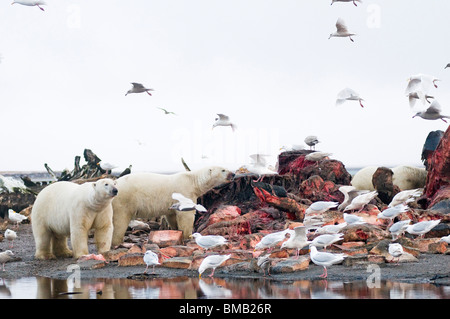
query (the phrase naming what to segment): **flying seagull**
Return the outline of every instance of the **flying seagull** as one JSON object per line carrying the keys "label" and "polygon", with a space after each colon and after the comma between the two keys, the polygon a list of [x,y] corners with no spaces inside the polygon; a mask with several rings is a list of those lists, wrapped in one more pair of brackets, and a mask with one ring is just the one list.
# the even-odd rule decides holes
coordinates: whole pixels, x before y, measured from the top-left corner
{"label": "flying seagull", "polygon": [[19,1],[14,1],[10,4],[12,5],[16,3],[19,4],[27,6],[37,6],[40,10],[45,11],[44,8],[41,7],[41,5],[45,5],[47,4],[43,1],[33,1],[27,0],[29,1],[23,0]]}
{"label": "flying seagull", "polygon": [[356,2],[362,3],[362,1],[360,0],[332,0],[331,6],[332,5],[333,5],[334,2],[353,2],[354,5],[357,6]]}
{"label": "flying seagull", "polygon": [[177,114],[171,111],[169,111],[163,108],[159,107],[156,107],[159,109],[163,111],[166,115],[170,114],[177,115]]}
{"label": "flying seagull", "polygon": [[336,23],[336,30],[335,32],[330,34],[329,39],[333,37],[349,37],[349,39],[353,42],[352,36],[357,34],[349,32],[347,28],[343,19],[339,17]]}
{"label": "flying seagull", "polygon": [[338,106],[342,104],[347,101],[358,101],[361,107],[364,107],[362,103],[362,101],[364,101],[357,92],[356,93],[353,89],[347,88],[346,88],[339,92],[339,93],[336,100],[336,105]]}
{"label": "flying seagull", "polygon": [[126,97],[128,94],[135,93],[141,93],[145,92],[151,96],[152,94],[148,91],[154,91],[153,89],[149,88],[145,88],[142,84],[138,83],[132,82],[133,87],[129,90],[127,92],[125,95]]}
{"label": "flying seagull", "polygon": [[441,114],[442,109],[440,105],[437,100],[433,100],[433,101],[428,108],[424,111],[420,111],[416,113],[413,117],[413,118],[417,116],[418,116],[426,120],[435,120],[440,119],[446,123],[447,123],[446,118],[450,120],[450,116]]}
{"label": "flying seagull", "polygon": [[232,123],[227,115],[221,114],[216,114],[220,117],[215,119],[216,122],[214,123],[212,128],[214,129],[217,126],[231,126],[233,133],[237,127],[234,123]]}

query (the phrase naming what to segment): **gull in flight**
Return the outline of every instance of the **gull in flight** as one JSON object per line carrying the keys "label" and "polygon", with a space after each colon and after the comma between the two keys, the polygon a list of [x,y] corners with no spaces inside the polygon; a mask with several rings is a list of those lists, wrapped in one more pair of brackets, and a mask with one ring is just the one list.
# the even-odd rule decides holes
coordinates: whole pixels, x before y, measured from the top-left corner
{"label": "gull in flight", "polygon": [[424,106],[427,103],[432,103],[427,99],[434,99],[434,96],[433,96],[426,94],[425,94],[421,91],[417,91],[415,92],[411,92],[407,94],[407,95],[409,102],[410,108],[413,108],[418,100],[420,100]]}
{"label": "gull in flight", "polygon": [[444,69],[449,68],[450,67],[450,63],[448,63]]}
{"label": "gull in flight", "polygon": [[169,111],[163,108],[159,107],[156,107],[159,109],[163,111],[166,115],[170,114],[177,115],[177,114],[171,111]]}
{"label": "gull in flight", "polygon": [[352,89],[348,88],[346,88],[339,92],[339,93],[336,100],[336,104],[337,106],[341,105],[347,101],[358,101],[361,107],[364,107],[362,103],[362,101],[364,101],[365,100],[361,98],[359,94]]}
{"label": "gull in flight", "polygon": [[333,37],[349,37],[349,39],[353,42],[352,36],[357,34],[349,32],[347,28],[343,19],[339,17],[336,23],[336,32],[330,34],[329,39]]}
{"label": "gull in flight", "polygon": [[138,83],[132,82],[133,87],[129,90],[127,92],[125,95],[126,97],[128,94],[135,93],[141,93],[145,92],[151,96],[152,94],[148,91],[154,91],[153,89],[149,88],[145,88],[142,84]]}
{"label": "gull in flight", "polygon": [[413,118],[417,116],[418,116],[426,120],[435,120],[440,119],[446,123],[447,123],[446,118],[450,120],[450,116],[441,114],[442,109],[438,101],[437,100],[433,100],[433,101],[428,108],[424,111],[420,111],[416,113],[413,117]]}
{"label": "gull in flight", "polygon": [[44,8],[41,7],[41,5],[45,5],[47,4],[43,1],[33,1],[27,0],[29,1],[23,0],[19,1],[14,1],[10,4],[12,5],[16,3],[19,4],[27,6],[37,6],[40,10],[45,11]]}
{"label": "gull in flight", "polygon": [[356,2],[362,3],[362,1],[360,0],[332,0],[331,6],[332,5],[333,5],[334,2],[353,2],[354,5],[357,6]]}
{"label": "gull in flight", "polygon": [[213,125],[212,129],[213,129],[217,126],[229,126],[231,127],[233,132],[236,130],[237,126],[233,123],[232,123],[227,115],[221,114],[216,114],[220,117],[215,119],[216,122]]}
{"label": "gull in flight", "polygon": [[199,204],[195,204],[191,199],[187,198],[186,197],[179,193],[173,193],[172,195],[172,199],[176,200],[179,202],[174,204],[168,209],[174,209],[180,211],[190,211],[195,209],[196,210],[200,212],[205,212],[207,211],[205,207]]}
{"label": "gull in flight", "polygon": [[429,92],[430,88],[433,86],[438,89],[436,82],[441,80],[433,76],[419,73],[420,74],[413,75],[408,78],[408,83],[407,87],[405,91],[405,95],[409,96],[409,94],[415,92],[420,91],[425,93],[425,94]]}

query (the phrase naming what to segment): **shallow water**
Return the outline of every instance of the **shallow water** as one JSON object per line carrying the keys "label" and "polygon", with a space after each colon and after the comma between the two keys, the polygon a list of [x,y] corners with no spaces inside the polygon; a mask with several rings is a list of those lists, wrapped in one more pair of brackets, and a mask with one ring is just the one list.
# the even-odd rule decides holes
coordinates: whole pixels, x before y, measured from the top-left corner
{"label": "shallow water", "polygon": [[431,284],[413,283],[402,283],[386,281],[381,281],[378,287],[369,288],[365,281],[345,282],[320,280],[310,281],[305,280],[293,281],[274,281],[267,279],[195,278],[188,277],[164,278],[152,278],[144,280],[120,279],[107,279],[81,280],[78,285],[75,281],[59,280],[42,277],[30,277],[14,280],[0,279],[0,299],[142,299],[268,299],[410,299],[450,299],[450,286],[438,286]]}

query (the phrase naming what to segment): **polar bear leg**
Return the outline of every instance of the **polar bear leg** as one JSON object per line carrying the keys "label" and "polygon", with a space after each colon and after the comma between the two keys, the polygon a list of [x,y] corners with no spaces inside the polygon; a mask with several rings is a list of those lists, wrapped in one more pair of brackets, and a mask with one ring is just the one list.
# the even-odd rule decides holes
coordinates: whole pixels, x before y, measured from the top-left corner
{"label": "polar bear leg", "polygon": [[65,236],[52,236],[51,245],[52,243],[52,250],[53,254],[57,257],[62,257],[66,258],[68,257],[72,257],[72,251],[68,248],[67,241],[67,237]]}
{"label": "polar bear leg", "polygon": [[72,228],[71,226],[71,241],[73,253],[73,258],[78,258],[84,255],[88,255],[89,254],[88,245],[88,231],[87,231],[81,227],[76,227]]}
{"label": "polar bear leg", "polygon": [[95,231],[94,238],[96,243],[98,254],[102,254],[110,250],[111,246],[113,230],[113,226],[104,226],[106,227],[98,228]]}
{"label": "polar bear leg", "polygon": [[132,218],[131,216],[126,209],[121,209],[120,205],[116,206],[114,206],[113,221],[113,225],[112,243],[111,241],[112,246],[116,246],[120,245],[123,241],[124,236],[130,222]]}
{"label": "polar bear leg", "polygon": [[[55,259],[56,257],[51,251],[52,240],[52,236],[50,232],[44,231],[40,231],[38,235],[39,236],[35,236],[36,243],[36,249],[35,258],[38,259],[44,260],[51,259]],[[39,232],[38,231],[34,230],[35,234]]]}
{"label": "polar bear leg", "polygon": [[184,239],[188,239],[191,234],[192,234],[196,210],[191,210],[193,211],[177,211],[176,215],[176,219],[178,230],[182,230]]}

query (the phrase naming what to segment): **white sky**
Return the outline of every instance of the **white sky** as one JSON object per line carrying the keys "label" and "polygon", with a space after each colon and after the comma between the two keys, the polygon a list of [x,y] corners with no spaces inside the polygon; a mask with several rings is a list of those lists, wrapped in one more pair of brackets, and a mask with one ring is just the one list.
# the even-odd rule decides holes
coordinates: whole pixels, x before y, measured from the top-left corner
{"label": "white sky", "polygon": [[[35,7],[28,7],[1,0],[0,7],[0,108],[2,138],[0,142],[0,171],[17,170],[43,170],[46,162],[55,170],[72,169],[75,156],[90,148],[103,160],[117,164],[121,170],[132,164],[135,171],[182,171],[181,156],[193,169],[215,163],[233,169],[249,162],[249,155],[258,152],[276,155],[281,145],[302,144],[306,135],[317,135],[321,141],[316,149],[329,152],[348,167],[372,165],[421,165],[420,153],[427,134],[438,129],[445,131],[448,125],[442,121],[428,121],[414,117],[404,93],[409,76],[419,73],[431,74],[442,80],[432,93],[443,107],[443,114],[450,114],[450,69],[443,69],[450,61],[449,20],[450,2],[439,0],[366,0],[356,8],[352,3],[336,3],[330,6],[331,0],[138,0],[120,1],[110,0],[80,1],[46,0],[45,13]],[[366,100],[364,110],[355,101],[336,108],[336,95],[345,87],[352,87]],[[328,38],[338,17],[342,17],[350,30],[355,32],[354,43],[345,38]],[[239,127],[234,134],[229,127],[211,128],[217,113],[227,114]],[[130,82],[139,82],[155,90],[152,97],[145,94],[124,95],[131,86]],[[165,115],[157,106],[176,112],[179,116]]]}

